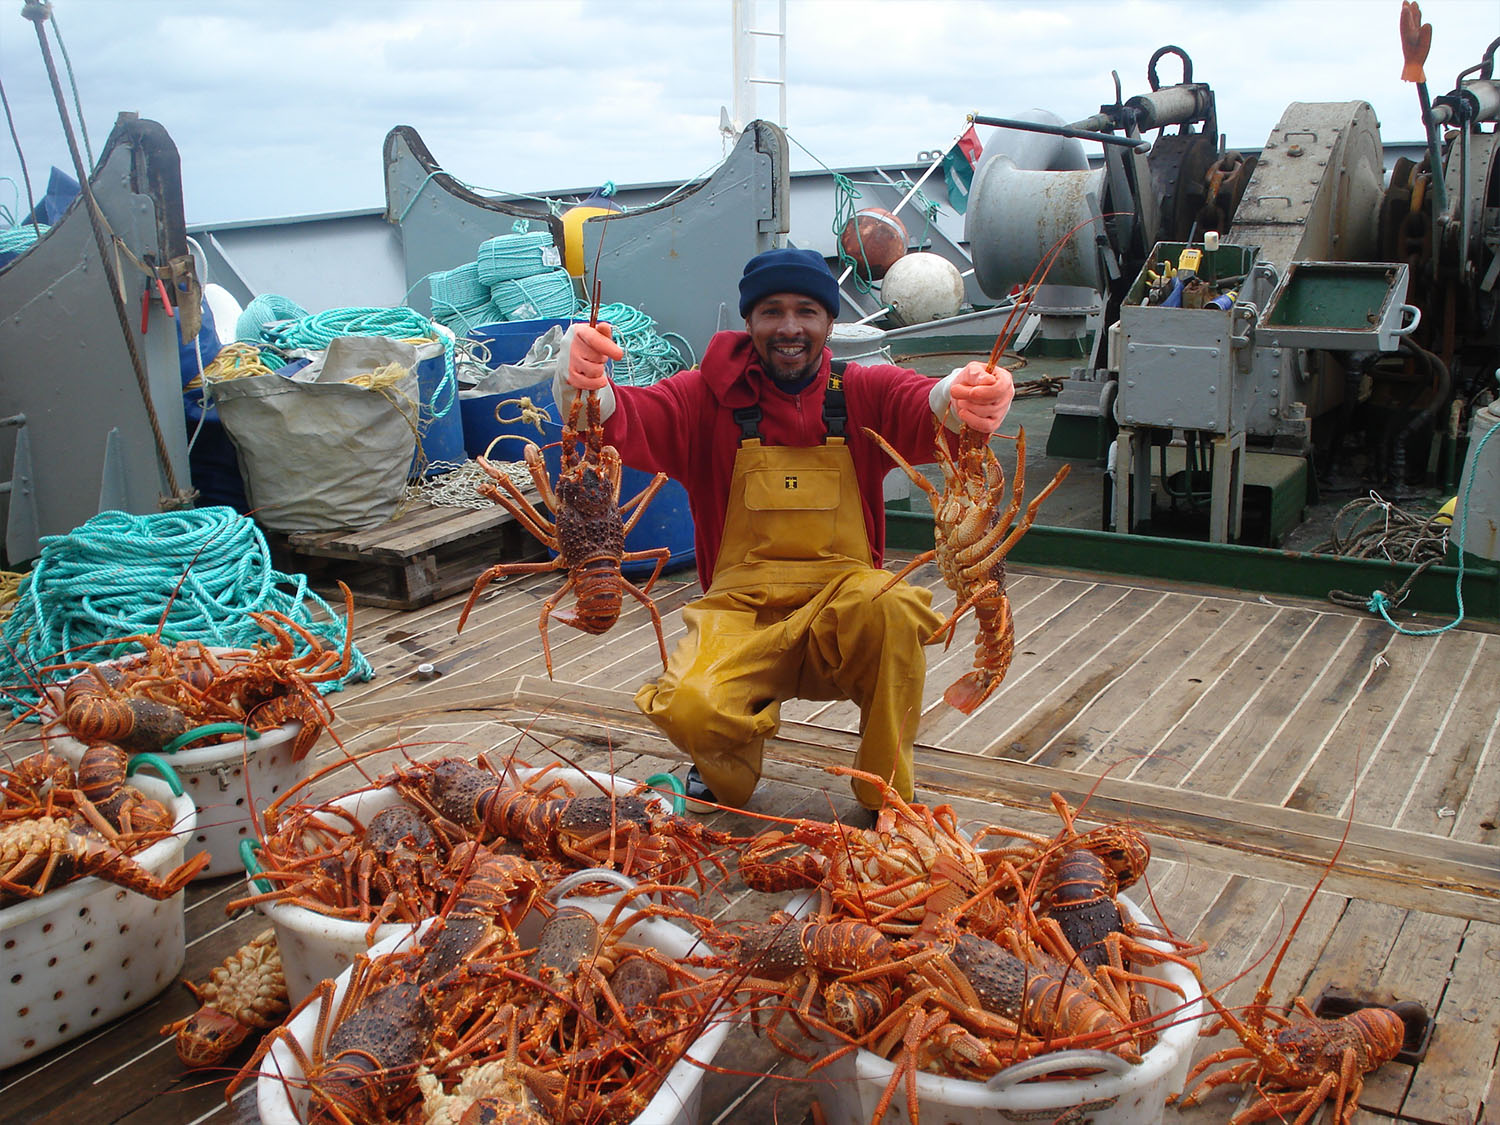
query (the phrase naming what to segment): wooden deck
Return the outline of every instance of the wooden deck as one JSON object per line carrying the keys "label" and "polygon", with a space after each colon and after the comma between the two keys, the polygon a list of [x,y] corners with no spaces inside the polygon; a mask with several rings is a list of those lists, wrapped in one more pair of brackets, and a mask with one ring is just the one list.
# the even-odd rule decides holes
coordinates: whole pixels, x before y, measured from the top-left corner
{"label": "wooden deck", "polygon": [[[1500,635],[1483,625],[1427,638],[1402,637],[1377,620],[1321,604],[1281,602],[1228,591],[1193,591],[1028,571],[1010,578],[1019,637],[1008,679],[980,712],[965,718],[942,703],[941,690],[967,668],[972,652],[965,629],[950,651],[930,650],[928,698],[917,735],[918,800],[951,802],[965,821],[1052,831],[1048,794],[1057,791],[1101,819],[1130,818],[1151,836],[1150,902],[1175,931],[1207,943],[1202,975],[1230,1005],[1248,1000],[1315,882],[1327,873],[1275,982],[1277,1001],[1333,986],[1382,1000],[1417,1000],[1436,1016],[1436,1030],[1423,1063],[1387,1065],[1368,1082],[1357,1122],[1500,1122],[1500,846],[1500,720],[1495,691]],[[549,575],[492,586],[461,635],[454,633],[461,595],[409,613],[363,607],[355,613],[355,639],[379,674],[332,697],[347,749],[394,748],[366,762],[371,775],[399,753],[426,757],[520,747],[521,757],[543,762],[554,749],[579,765],[640,777],[685,761],[633,708],[629,695],[660,666],[647,614],[633,606],[606,639],[552,629],[556,680],[547,679],[536,630],[537,611],[558,580]],[[157,1028],[194,1007],[185,991],[172,988],[128,1017],[0,1075],[0,1121],[153,1125],[255,1122],[253,1093],[224,1106],[220,1078],[183,1073]],[[822,768],[849,761],[858,721],[850,704],[790,704],[750,811],[821,818],[853,808],[846,784]],[[723,1056],[735,1072],[706,1075],[702,1122],[803,1122],[820,1087],[746,1030],[735,1031]],[[223,905],[241,889],[234,879],[189,888],[187,975],[198,979],[263,925],[258,917],[226,918]],[[680,608],[699,592],[690,572],[667,576],[655,589],[670,647],[682,631]],[[1221,1092],[1193,1111],[1166,1110],[1166,1123],[1223,1123],[1237,1107]],[[760,918],[777,904],[735,885],[719,914]],[[347,767],[318,786],[328,795],[360,783]],[[938,606],[953,604],[930,567],[913,578],[935,587]],[[711,820],[753,831],[747,820],[726,812]],[[1200,1054],[1229,1044],[1223,1037],[1199,1043]],[[338,755],[325,737],[318,760]]]}

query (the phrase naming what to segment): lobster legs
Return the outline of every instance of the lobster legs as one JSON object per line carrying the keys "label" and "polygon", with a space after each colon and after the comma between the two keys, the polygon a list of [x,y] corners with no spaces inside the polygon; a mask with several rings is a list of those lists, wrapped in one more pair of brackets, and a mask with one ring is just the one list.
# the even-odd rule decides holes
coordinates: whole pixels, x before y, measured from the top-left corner
{"label": "lobster legs", "polygon": [[928,561],[935,561],[959,604],[927,641],[933,644],[946,635],[950,645],[961,617],[972,608],[980,625],[973,670],[949,686],[943,698],[966,715],[979,707],[1002,681],[1014,653],[1014,626],[1004,585],[1004,564],[1009,552],[1032,525],[1040,505],[1065,478],[1070,468],[1065,465],[1023,511],[1025,480],[1025,429],[1017,433],[1017,460],[1009,501],[1002,512],[997,509],[1006,478],[985,437],[966,427],[961,433],[957,457],[949,451],[943,423],[939,418],[935,443],[936,459],[945,481],[941,493],[875,431],[865,431],[928,497],[934,512],[935,548],[918,556],[887,583],[886,590]]}
{"label": "lobster legs", "polygon": [[[555,489],[548,479],[540,448],[528,443],[524,458],[542,501],[557,517],[550,521],[505,474],[482,456],[476,461],[495,483],[481,485],[478,491],[506,509],[523,527],[557,556],[548,562],[495,564],[478,577],[456,627],[461,632],[479,595],[497,576],[567,570],[567,582],[543,604],[538,623],[548,675],[554,674],[547,625],[565,595],[576,592],[577,606],[554,614],[557,620],[594,636],[606,632],[618,618],[623,593],[629,593],[651,614],[663,667],[667,660],[661,617],[649,594],[671,553],[668,546],[628,552],[622,544],[667,478],[659,472],[642,491],[622,505],[619,501],[622,467],[613,446],[597,445],[591,428],[589,451],[582,462],[578,460],[566,429],[563,468]],[[622,576],[621,564],[654,559],[654,570],[640,588]]]}

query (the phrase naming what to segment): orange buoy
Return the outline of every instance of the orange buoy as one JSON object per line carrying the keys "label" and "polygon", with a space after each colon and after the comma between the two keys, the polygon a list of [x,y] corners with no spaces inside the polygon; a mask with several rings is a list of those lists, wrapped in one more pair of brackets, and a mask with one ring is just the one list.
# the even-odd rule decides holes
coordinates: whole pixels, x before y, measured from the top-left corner
{"label": "orange buoy", "polygon": [[854,260],[861,274],[869,280],[877,280],[883,277],[888,269],[906,253],[907,233],[903,224],[893,213],[879,208],[866,208],[857,212],[845,226],[841,236],[841,246],[845,254]]}

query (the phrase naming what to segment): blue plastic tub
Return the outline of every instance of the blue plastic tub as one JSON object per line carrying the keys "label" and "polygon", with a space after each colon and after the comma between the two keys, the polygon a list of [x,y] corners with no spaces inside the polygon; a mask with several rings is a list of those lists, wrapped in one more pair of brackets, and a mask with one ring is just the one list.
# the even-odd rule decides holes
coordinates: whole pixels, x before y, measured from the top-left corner
{"label": "blue plastic tub", "polygon": [[[516,422],[502,423],[496,420],[496,407],[506,399],[528,397],[540,406],[543,395],[549,408],[552,402],[550,376],[536,384],[507,393],[461,398],[459,411],[463,448],[469,459],[483,454],[493,439],[502,436],[513,438],[497,445],[492,459],[519,460],[526,439],[542,444],[545,440],[535,427]],[[468,333],[468,338],[486,344],[490,353],[489,367],[516,363],[525,358],[535,340],[554,326],[566,326],[572,321],[561,319],[534,319],[481,326]],[[518,417],[519,409],[509,405],[504,412],[508,418]]]}
{"label": "blue plastic tub", "polygon": [[446,362],[441,343],[419,347],[419,356],[433,349],[437,353],[421,359],[416,368],[419,395],[422,406],[418,421],[419,450],[413,454],[411,475],[418,475],[418,457],[424,453],[427,465],[422,475],[431,476],[440,471],[431,467],[434,463],[446,462],[450,468],[461,464],[467,459],[461,412],[454,385],[446,379]]}

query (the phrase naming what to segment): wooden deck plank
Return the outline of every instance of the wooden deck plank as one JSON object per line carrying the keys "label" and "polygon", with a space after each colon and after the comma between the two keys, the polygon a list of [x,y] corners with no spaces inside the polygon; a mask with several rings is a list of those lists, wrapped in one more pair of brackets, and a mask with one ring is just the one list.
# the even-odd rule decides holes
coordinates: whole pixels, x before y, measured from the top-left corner
{"label": "wooden deck plank", "polygon": [[1387,644],[1387,638],[1370,629],[1348,631],[1347,619],[1320,616],[1308,638],[1311,646],[1326,628],[1342,639],[1331,655],[1319,663],[1304,655],[1281,663],[1250,709],[1241,715],[1236,732],[1218,749],[1209,763],[1184,778],[1183,785],[1196,790],[1238,796],[1251,792],[1270,802],[1281,803],[1289,786],[1285,775],[1299,773],[1302,764],[1327,744],[1330,732],[1356,700],[1359,689],[1371,676],[1371,662]]}
{"label": "wooden deck plank", "polygon": [[1483,635],[1471,669],[1455,693],[1452,685],[1432,684],[1432,690],[1449,701],[1449,709],[1420,750],[1421,772],[1409,790],[1397,822],[1426,831],[1448,831],[1458,839],[1496,840],[1500,809],[1500,781],[1493,766],[1500,749],[1500,712],[1494,705],[1494,670],[1500,657],[1500,641],[1489,635]]}
{"label": "wooden deck plank", "polygon": [[1277,610],[1252,603],[1232,603],[1204,599],[1165,640],[1170,646],[1111,686],[1107,703],[1080,717],[1079,726],[1087,729],[1075,759],[1070,763],[1040,757],[1036,761],[1096,772],[1127,765],[1133,770],[1148,755],[1175,753],[1177,748],[1164,745],[1183,730],[1184,719],[1211,694],[1210,712],[1223,706],[1223,673],[1232,665],[1233,657],[1261,637]]}
{"label": "wooden deck plank", "polygon": [[[1357,986],[1367,994],[1361,998],[1380,1003],[1412,1001],[1422,1004],[1429,1016],[1435,1016],[1449,982],[1455,953],[1462,941],[1467,925],[1465,920],[1410,913],[1403,919],[1389,955],[1379,967],[1378,975]],[[1404,1104],[1415,1068],[1403,1063],[1393,1063],[1367,1077],[1362,1105],[1395,1116]],[[1335,966],[1333,971],[1347,973],[1349,968]]]}
{"label": "wooden deck plank", "polygon": [[1321,754],[1305,769],[1287,803],[1291,806],[1341,812],[1357,799],[1363,816],[1395,824],[1422,769],[1423,753],[1451,707],[1454,687],[1470,678],[1478,649],[1478,637],[1459,637],[1450,646],[1428,646],[1423,652],[1387,653],[1395,674],[1373,681],[1331,734],[1328,753]]}
{"label": "wooden deck plank", "polygon": [[1156,722],[1168,728],[1155,744],[1140,746],[1140,758],[1125,775],[1131,779],[1163,785],[1175,785],[1207,759],[1240,727],[1241,717],[1264,690],[1269,668],[1304,644],[1318,619],[1291,609],[1274,608],[1269,618],[1240,614],[1229,617],[1213,637],[1195,679],[1180,699],[1172,691],[1152,700],[1152,706],[1166,709],[1168,713]]}
{"label": "wooden deck plank", "polygon": [[[1033,707],[1053,694],[1059,668],[1075,670],[1088,646],[1089,629],[1122,602],[1132,603],[1125,613],[1126,620],[1137,620],[1148,608],[1120,589],[1094,587],[1069,591],[1074,596],[1044,619],[1035,619],[1031,629],[1018,628],[1016,651],[1009,673],[991,698],[995,702],[989,711],[968,717],[939,702],[936,716],[926,716],[917,733],[925,740],[950,744],[967,724],[972,732],[963,740],[971,747],[982,745],[993,755],[1018,756],[1009,748],[1004,731],[1031,713]],[[995,711],[1014,718],[1000,731],[991,731]],[[958,668],[966,672],[973,659],[971,655]],[[945,674],[938,679],[945,684],[951,679]],[[1093,644],[1097,644],[1101,636],[1094,635]]]}
{"label": "wooden deck plank", "polygon": [[[1160,641],[1172,624],[1171,614],[1162,612],[1165,596],[1152,591],[1117,602],[1104,617],[1083,629],[1045,660],[1026,671],[1039,684],[1050,684],[1048,691],[1002,728],[970,715],[945,735],[936,726],[927,738],[959,750],[990,754],[992,746],[1006,757],[1036,761],[1044,748],[1074,719],[1089,712],[1102,695]],[[1008,694],[1004,700],[1014,706],[1015,696]],[[1079,659],[1085,650],[1091,653],[1088,659]]]}
{"label": "wooden deck plank", "polygon": [[[1452,970],[1452,980],[1437,1011],[1430,1062],[1418,1067],[1402,1109],[1403,1118],[1416,1121],[1465,1122],[1479,1120],[1480,1100],[1492,1085],[1496,1061],[1496,1040],[1500,1033],[1500,973],[1495,970],[1500,958],[1500,927],[1474,921],[1467,929]],[[1486,1103],[1484,1120],[1493,1120],[1498,1107]]]}

